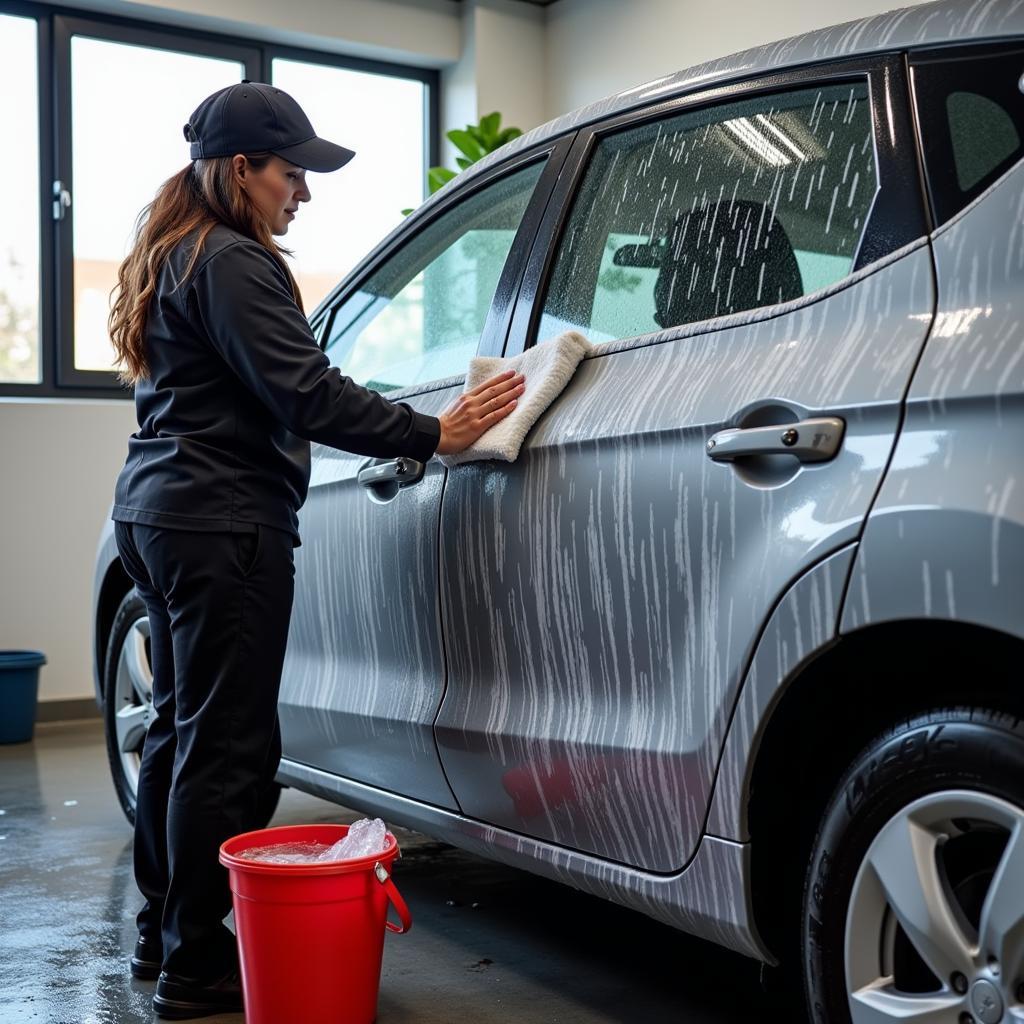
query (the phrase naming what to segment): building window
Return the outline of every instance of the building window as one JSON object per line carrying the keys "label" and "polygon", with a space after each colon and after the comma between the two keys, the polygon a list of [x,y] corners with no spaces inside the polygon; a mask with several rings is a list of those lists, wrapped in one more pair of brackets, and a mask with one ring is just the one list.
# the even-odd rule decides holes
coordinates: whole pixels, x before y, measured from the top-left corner
{"label": "building window", "polygon": [[5,138],[18,138],[17,160],[9,153],[0,170],[0,186],[9,201],[0,238],[0,396],[130,397],[118,384],[106,325],[118,268],[131,245],[137,220],[163,182],[191,159],[181,128],[203,97],[239,80],[272,81],[298,99],[320,134],[356,150],[359,156],[338,175],[308,175],[314,201],[296,220],[282,243],[295,251],[294,266],[309,314],[365,253],[402,220],[402,208],[419,205],[425,195],[425,169],[437,150],[437,71],[361,60],[105,16],[79,17],[40,3],[0,13],[0,86],[4,94]]}
{"label": "building window", "polygon": [[4,229],[0,235],[0,383],[38,384],[42,378],[40,339],[40,173],[37,21],[33,18],[0,15],[0,93],[3,97],[5,138],[19,140],[17,147],[5,147],[5,157],[0,163],[0,193],[7,198],[4,213]]}
{"label": "building window", "polygon": [[[75,370],[111,371],[114,355],[106,329],[110,293],[117,283],[117,268],[128,252],[137,215],[151,202],[160,184],[189,163],[188,147],[182,136],[182,125],[201,100],[214,91],[243,80],[244,68],[240,62],[74,35],[71,41],[72,152],[73,180],[73,363]],[[122,130],[110,130],[113,111]],[[139,83],[139,87],[125,89],[125,82]]]}

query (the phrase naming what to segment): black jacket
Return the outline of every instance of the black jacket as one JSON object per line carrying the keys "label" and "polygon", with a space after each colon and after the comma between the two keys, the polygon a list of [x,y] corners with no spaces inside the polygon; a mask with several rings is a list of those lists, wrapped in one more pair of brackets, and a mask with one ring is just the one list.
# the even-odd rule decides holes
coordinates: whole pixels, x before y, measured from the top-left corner
{"label": "black jacket", "polygon": [[174,291],[184,272],[194,239],[189,237],[173,250],[161,271],[149,310],[144,344],[151,375],[136,385],[135,398],[139,430],[130,437],[128,457],[116,484],[112,519],[190,530],[249,530],[260,524],[290,531],[298,544],[297,513],[306,498],[310,469],[310,440],[366,456],[388,458],[403,455],[427,462],[441,438],[439,421],[355,384],[330,365],[292,296],[287,279],[271,255],[257,243],[221,224],[211,231],[189,280]]}

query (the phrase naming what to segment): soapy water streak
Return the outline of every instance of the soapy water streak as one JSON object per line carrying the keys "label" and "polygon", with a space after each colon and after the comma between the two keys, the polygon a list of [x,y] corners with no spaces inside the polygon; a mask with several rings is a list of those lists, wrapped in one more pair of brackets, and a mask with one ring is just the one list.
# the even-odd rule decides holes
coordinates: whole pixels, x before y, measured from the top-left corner
{"label": "soapy water streak", "polygon": [[277,864],[310,864],[364,858],[384,852],[386,845],[386,825],[378,818],[373,820],[362,819],[352,824],[346,836],[333,845],[311,841],[274,844],[246,849],[237,855],[242,859]]}

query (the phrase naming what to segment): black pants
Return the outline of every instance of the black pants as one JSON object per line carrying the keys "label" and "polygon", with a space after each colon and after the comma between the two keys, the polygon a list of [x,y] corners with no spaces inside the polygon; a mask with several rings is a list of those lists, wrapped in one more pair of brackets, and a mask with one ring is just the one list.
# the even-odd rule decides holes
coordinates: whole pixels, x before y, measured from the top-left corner
{"label": "black pants", "polygon": [[232,907],[226,871],[218,862],[218,845],[231,836],[263,825],[256,817],[260,797],[275,775],[281,751],[277,701],[293,596],[294,569],[292,536],[274,528],[259,527],[255,533],[195,532],[117,522],[114,530],[120,556],[149,612],[155,718],[145,738],[139,778],[134,851],[135,879],[146,901],[137,918],[141,936],[163,940],[163,968],[170,973],[200,980],[216,977],[234,962],[234,940],[222,921]]}

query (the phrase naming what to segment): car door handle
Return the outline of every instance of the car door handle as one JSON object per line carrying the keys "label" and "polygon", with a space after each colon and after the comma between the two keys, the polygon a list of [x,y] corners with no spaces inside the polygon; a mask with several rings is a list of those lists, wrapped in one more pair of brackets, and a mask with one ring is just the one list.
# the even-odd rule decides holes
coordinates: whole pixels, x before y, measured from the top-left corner
{"label": "car door handle", "polygon": [[387,484],[397,484],[401,487],[416,483],[424,476],[425,464],[408,458],[399,458],[390,462],[366,467],[358,471],[357,476],[358,483],[366,487],[375,487]]}
{"label": "car door handle", "polygon": [[811,463],[828,461],[835,456],[841,444],[845,428],[844,420],[834,417],[804,419],[794,423],[752,428],[729,429],[718,432],[709,439],[706,446],[707,455],[714,461],[727,462],[747,456],[784,454],[793,456],[802,462]]}

